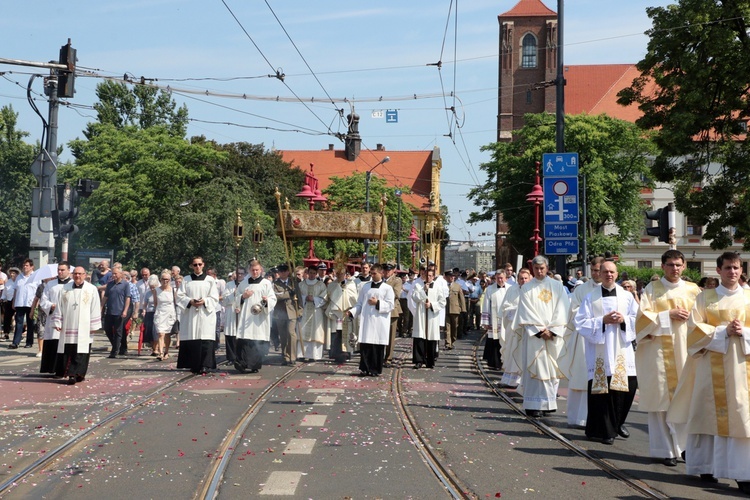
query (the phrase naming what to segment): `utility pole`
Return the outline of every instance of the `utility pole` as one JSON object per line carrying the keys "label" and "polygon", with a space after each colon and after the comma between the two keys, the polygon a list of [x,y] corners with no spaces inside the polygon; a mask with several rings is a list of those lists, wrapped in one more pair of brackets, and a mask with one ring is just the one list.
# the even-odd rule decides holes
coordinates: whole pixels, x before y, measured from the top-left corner
{"label": "utility pole", "polygon": [[[60,48],[59,62],[54,61],[46,63],[13,59],[0,58],[0,63],[30,67],[48,68],[51,74],[45,78],[44,91],[49,100],[48,118],[45,127],[46,139],[38,156],[30,167],[32,172],[39,186],[33,189],[30,231],[30,246],[29,255],[38,267],[46,265],[55,252],[55,241],[53,231],[52,212],[58,210],[58,201],[61,205],[63,200],[58,200],[56,190],[57,178],[57,144],[59,97],[73,97],[75,72],[76,52],[68,38],[68,43]],[[67,236],[62,244],[67,255]],[[30,86],[37,75],[33,75],[29,82]]]}
{"label": "utility pole", "polygon": [[[564,58],[563,54],[564,48],[564,0],[557,0],[558,33],[557,40],[557,73],[555,82],[556,84],[556,153],[565,153],[564,134],[564,89],[565,85],[564,72]],[[565,254],[556,256],[555,266],[556,272],[565,277],[567,270],[567,263]]]}

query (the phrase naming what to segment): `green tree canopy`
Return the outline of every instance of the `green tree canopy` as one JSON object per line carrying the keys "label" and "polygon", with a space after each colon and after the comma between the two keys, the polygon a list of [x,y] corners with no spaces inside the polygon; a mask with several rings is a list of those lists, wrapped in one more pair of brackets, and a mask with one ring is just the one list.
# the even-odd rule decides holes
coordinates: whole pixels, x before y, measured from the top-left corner
{"label": "green tree canopy", "polygon": [[[587,246],[589,253],[620,252],[625,241],[634,241],[641,235],[644,226],[643,205],[639,195],[649,171],[647,158],[655,153],[652,144],[635,125],[603,115],[594,116],[582,114],[566,116],[566,150],[579,153],[580,166],[579,176],[586,175],[587,229]],[[529,240],[533,232],[534,218],[533,206],[525,200],[534,183],[535,162],[541,161],[543,153],[555,151],[555,121],[553,115],[543,113],[526,115],[526,125],[516,132],[514,142],[490,144],[482,149],[492,152],[492,160],[480,166],[488,175],[488,181],[482,186],[471,191],[469,196],[480,209],[470,215],[469,223],[492,219],[499,210],[510,227],[510,243],[521,253],[529,255],[533,245]],[[608,226],[613,231],[605,236],[604,231]]]}
{"label": "green tree canopy", "polygon": [[98,124],[108,124],[118,128],[124,128],[130,126],[146,129],[157,126],[163,126],[172,135],[178,137],[185,137],[188,118],[188,111],[185,105],[178,108],[170,92],[145,85],[134,85],[131,90],[126,84],[107,80],[97,85],[96,92],[99,101],[93,105],[97,113],[98,122],[90,123],[87,127],[86,136],[90,138],[95,134]]}
{"label": "green tree canopy", "polygon": [[0,110],[0,176],[0,212],[0,259],[8,264],[15,263],[28,256],[30,222],[31,196],[32,188],[38,184],[29,169],[35,157],[35,148],[22,140],[30,134],[16,129],[18,114],[9,106],[3,106]]}
{"label": "green tree canopy", "polygon": [[728,247],[735,237],[745,237],[745,250],[750,247],[750,194],[747,189],[750,178],[750,150],[746,134],[750,108],[748,89],[750,85],[750,25],[750,3],[746,0],[681,0],[672,5],[646,9],[653,24],[646,56],[637,65],[642,75],[633,81],[631,87],[620,92],[619,102],[626,105],[636,103],[644,114],[637,122],[642,128],[655,130],[655,141],[660,150],[653,167],[654,176],[658,181],[674,183],[676,208],[707,228],[703,236],[716,249]]}

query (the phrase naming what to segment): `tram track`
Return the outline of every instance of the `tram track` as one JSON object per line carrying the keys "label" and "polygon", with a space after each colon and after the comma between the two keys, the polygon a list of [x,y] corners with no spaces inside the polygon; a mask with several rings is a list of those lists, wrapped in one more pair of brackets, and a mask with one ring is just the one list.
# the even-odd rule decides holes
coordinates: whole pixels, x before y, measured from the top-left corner
{"label": "tram track", "polygon": [[240,417],[232,428],[228,430],[216,454],[216,458],[211,464],[208,471],[194,497],[196,500],[213,499],[218,497],[221,484],[233,454],[248,428],[261,409],[269,399],[271,394],[302,369],[304,364],[298,363],[264,389],[255,400]]}
{"label": "tram track", "polygon": [[532,425],[540,432],[546,436],[556,441],[575,454],[589,462],[613,478],[623,483],[647,498],[658,499],[668,499],[667,495],[652,489],[644,483],[633,478],[609,462],[594,455],[588,450],[567,439],[554,428],[538,419],[527,416],[523,408],[519,406],[507,392],[500,389],[493,381],[481,361],[478,352],[482,338],[475,343],[472,352],[473,367],[493,394],[500,398],[512,411]]}
{"label": "tram track", "polygon": [[408,407],[408,403],[402,382],[402,373],[406,355],[402,354],[397,365],[393,368],[391,376],[391,398],[397,411],[397,415],[404,429],[423,461],[442,485],[447,493],[454,499],[472,499],[476,498],[466,485],[462,483],[452,470],[446,465],[427,439],[423,437],[418,423],[415,417]]}
{"label": "tram track", "polygon": [[194,379],[198,374],[188,373],[168,382],[162,384],[147,394],[140,397],[135,401],[108,415],[99,421],[82,430],[62,444],[47,452],[0,484],[0,498],[12,491],[14,487],[38,472],[45,470],[64,454],[72,451],[82,444],[97,431],[101,429],[108,424],[118,419],[124,422],[127,414],[133,413],[143,408],[159,397],[165,391]]}

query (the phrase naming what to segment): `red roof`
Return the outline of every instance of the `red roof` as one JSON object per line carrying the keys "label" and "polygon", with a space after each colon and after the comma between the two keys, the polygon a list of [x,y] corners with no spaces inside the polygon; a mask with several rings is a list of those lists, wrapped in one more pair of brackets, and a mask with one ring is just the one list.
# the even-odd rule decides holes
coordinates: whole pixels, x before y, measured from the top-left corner
{"label": "red roof", "polygon": [[[365,172],[375,167],[371,175],[383,178],[391,187],[409,187],[411,194],[404,194],[402,200],[420,210],[429,210],[429,196],[431,189],[433,150],[421,151],[387,151],[383,150],[363,151],[355,161],[348,161],[344,150],[324,149],[326,150],[279,150],[284,161],[289,162],[306,172],[310,171],[310,164],[314,164],[314,173],[319,182],[320,189],[323,190],[331,184],[330,177],[346,177],[355,172]],[[389,162],[376,166],[386,155],[390,158]]]}
{"label": "red roof", "polygon": [[641,74],[633,64],[611,64],[607,65],[578,65],[564,66],[564,77],[566,81],[565,92],[565,114],[576,114],[585,113],[593,115],[604,113],[612,117],[633,122],[642,115],[636,104],[626,107],[617,104],[617,93],[621,90],[630,86],[632,81]]}
{"label": "red roof", "polygon": [[512,17],[530,17],[543,16],[545,17],[552,16],[558,15],[541,2],[541,0],[520,0],[515,6],[508,11],[497,16],[501,18]]}

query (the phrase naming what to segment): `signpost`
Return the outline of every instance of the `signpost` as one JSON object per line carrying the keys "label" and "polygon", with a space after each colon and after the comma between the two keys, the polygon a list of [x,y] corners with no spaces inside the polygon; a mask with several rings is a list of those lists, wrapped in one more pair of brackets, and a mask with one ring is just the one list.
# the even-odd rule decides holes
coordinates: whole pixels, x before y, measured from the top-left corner
{"label": "signpost", "polygon": [[579,215],[578,172],[579,161],[577,153],[545,153],[543,159],[544,225],[545,255],[577,255],[579,251],[578,229]]}

